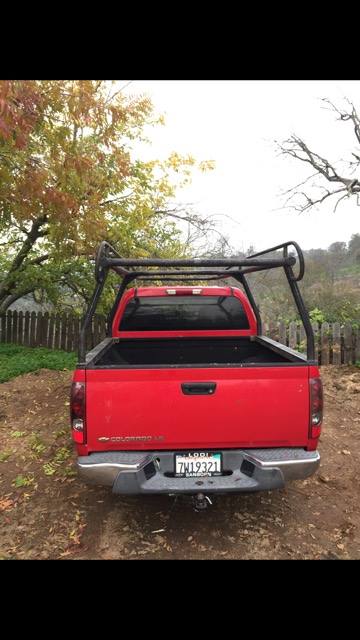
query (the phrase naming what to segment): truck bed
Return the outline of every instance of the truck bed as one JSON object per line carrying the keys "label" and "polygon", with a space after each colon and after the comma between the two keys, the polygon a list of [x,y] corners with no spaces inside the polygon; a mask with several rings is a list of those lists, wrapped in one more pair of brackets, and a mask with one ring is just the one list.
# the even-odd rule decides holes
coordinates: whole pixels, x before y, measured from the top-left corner
{"label": "truck bed", "polygon": [[108,338],[90,353],[86,368],[87,451],[178,449],[264,447],[306,446],[308,435],[309,405],[308,364],[305,357],[265,337],[242,337],[240,338],[116,339]]}
{"label": "truck bed", "polygon": [[246,365],[287,364],[291,363],[306,364],[306,359],[300,354],[276,342],[265,337],[221,338],[183,338],[171,339],[163,338],[143,339],[139,338],[131,339],[106,340],[93,352],[89,354],[88,366],[124,368],[173,367],[206,367]]}

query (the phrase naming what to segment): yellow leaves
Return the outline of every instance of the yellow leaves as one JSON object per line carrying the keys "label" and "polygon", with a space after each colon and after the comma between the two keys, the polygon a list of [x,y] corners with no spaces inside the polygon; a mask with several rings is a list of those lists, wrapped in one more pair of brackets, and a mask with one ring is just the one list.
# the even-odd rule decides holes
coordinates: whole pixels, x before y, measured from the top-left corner
{"label": "yellow leaves", "polygon": [[170,168],[177,172],[183,169],[187,166],[193,166],[195,163],[195,159],[190,155],[186,156],[182,156],[176,152],[173,152],[169,157],[167,163]]}
{"label": "yellow leaves", "polygon": [[160,115],[156,121],[156,124],[159,124],[161,126],[165,126],[165,119],[164,115]]}
{"label": "yellow leaves", "polygon": [[69,533],[69,537],[73,544],[79,545],[81,541],[80,540],[80,536],[79,532],[75,529],[74,529]]}
{"label": "yellow leaves", "polygon": [[81,521],[81,512],[77,510],[75,516],[75,525],[69,533],[69,540],[70,538],[72,544],[75,545],[80,545],[81,543],[81,538],[83,530],[86,526],[86,523],[82,522]]}
{"label": "yellow leaves", "polygon": [[[165,178],[162,179],[158,181],[158,191],[161,195],[162,197],[166,198],[170,198],[174,196],[175,194],[175,187]],[[160,206],[160,202],[159,201],[158,206]]]}
{"label": "yellow leaves", "polygon": [[198,166],[201,172],[205,172],[216,169],[215,168],[215,161],[213,160],[204,160],[206,161],[201,161]]}
{"label": "yellow leaves", "polygon": [[[161,174],[158,180],[158,188],[159,192],[165,198],[174,198],[177,188],[182,188],[191,183],[193,170],[196,169],[203,173],[215,169],[215,161],[211,160],[205,160],[197,163],[193,156],[189,155],[181,155],[174,151],[165,162],[158,163],[158,174]],[[178,175],[174,177],[172,172]]]}
{"label": "yellow leaves", "polygon": [[149,161],[143,162],[141,163],[141,167],[142,171],[149,171],[149,172],[153,171],[156,167],[160,167],[161,165],[160,161],[156,160],[151,160]]}

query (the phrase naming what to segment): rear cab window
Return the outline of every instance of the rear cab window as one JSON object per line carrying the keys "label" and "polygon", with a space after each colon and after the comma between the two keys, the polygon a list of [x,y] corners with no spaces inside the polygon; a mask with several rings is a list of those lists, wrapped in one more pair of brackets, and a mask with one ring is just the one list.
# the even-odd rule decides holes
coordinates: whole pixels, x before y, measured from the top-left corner
{"label": "rear cab window", "polygon": [[133,297],[128,303],[119,323],[118,329],[122,331],[172,331],[195,330],[246,330],[250,328],[248,318],[241,300],[235,296],[223,295],[189,296],[175,295],[177,296],[145,296]]}

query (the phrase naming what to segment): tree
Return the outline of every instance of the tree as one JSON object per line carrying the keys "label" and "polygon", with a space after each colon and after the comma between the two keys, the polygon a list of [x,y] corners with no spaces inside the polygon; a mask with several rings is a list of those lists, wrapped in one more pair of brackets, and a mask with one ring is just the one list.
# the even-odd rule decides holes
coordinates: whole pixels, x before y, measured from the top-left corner
{"label": "tree", "polygon": [[183,157],[174,152],[166,161],[143,162],[133,156],[132,141],[144,139],[144,126],[161,124],[161,119],[155,117],[152,104],[146,96],[127,96],[110,81],[0,81],[0,221],[1,243],[0,268],[0,311],[4,311],[13,301],[28,293],[42,288],[53,302],[59,303],[65,289],[86,301],[93,284],[88,260],[100,240],[105,239],[115,244],[124,256],[182,256],[184,252],[178,221],[195,225],[205,233],[213,227],[212,221],[182,209],[177,209],[172,203],[177,187],[188,183],[195,166],[204,171],[212,167],[210,162],[196,163],[191,156]]}
{"label": "tree", "polygon": [[[350,123],[353,128],[355,139],[355,144],[351,159],[345,160],[343,169],[338,168],[338,163],[331,162],[318,153],[313,151],[304,140],[296,135],[293,135],[282,143],[276,143],[281,154],[307,164],[312,171],[310,175],[302,182],[285,192],[287,199],[285,205],[302,213],[321,204],[330,198],[335,212],[341,202],[351,197],[359,207],[360,203],[360,182],[359,178],[360,160],[360,119],[358,111],[350,101],[346,100],[346,108],[340,109],[327,99],[322,99],[327,108],[336,113],[339,121]],[[311,188],[309,186],[309,180],[313,180]]]}
{"label": "tree", "polygon": [[351,238],[348,244],[348,248],[349,254],[353,257],[354,257],[356,262],[360,262],[360,233],[355,233],[357,234],[352,234]]}
{"label": "tree", "polygon": [[[360,322],[360,308],[358,290],[358,278],[359,270],[356,259],[356,253],[350,253],[350,246],[356,247],[356,241],[352,244],[351,239],[346,250],[346,243],[338,242],[333,243],[326,249],[311,249],[304,252],[306,267],[304,278],[299,284],[305,303],[310,313],[312,320],[320,322],[351,322],[358,327]],[[256,300],[260,307],[263,319],[268,321],[281,320],[287,321],[300,320],[287,282],[282,269],[275,269],[264,273],[255,273],[248,276]]]}

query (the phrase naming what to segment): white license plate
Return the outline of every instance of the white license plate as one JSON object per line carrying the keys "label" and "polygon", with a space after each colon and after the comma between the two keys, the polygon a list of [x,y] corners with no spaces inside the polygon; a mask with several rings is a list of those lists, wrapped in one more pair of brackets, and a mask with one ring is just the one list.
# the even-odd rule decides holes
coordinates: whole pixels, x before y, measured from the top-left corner
{"label": "white license plate", "polygon": [[186,452],[175,455],[175,477],[203,477],[207,476],[221,475],[222,471],[222,462],[221,453],[207,452]]}

